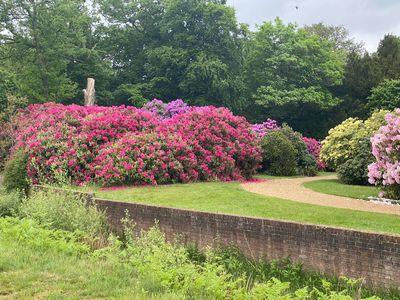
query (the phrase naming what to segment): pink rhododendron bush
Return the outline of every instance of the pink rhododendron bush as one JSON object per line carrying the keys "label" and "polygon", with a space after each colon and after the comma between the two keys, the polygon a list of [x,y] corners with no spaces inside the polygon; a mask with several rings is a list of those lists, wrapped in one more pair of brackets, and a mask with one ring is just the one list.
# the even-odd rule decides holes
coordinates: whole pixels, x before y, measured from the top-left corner
{"label": "pink rhododendron bush", "polygon": [[369,173],[368,171],[369,182],[372,184],[381,185],[387,189],[387,197],[391,198],[400,199],[400,109],[396,109],[393,113],[388,113],[385,118],[387,124],[381,127],[376,135],[373,136],[371,140],[372,144],[372,152],[376,161],[368,166]]}
{"label": "pink rhododendron bush", "polygon": [[105,185],[132,184],[155,184],[204,180],[234,180],[251,177],[257,171],[260,161],[260,151],[257,137],[244,117],[234,116],[229,109],[209,107],[187,107],[181,100],[171,104],[166,114],[157,109],[140,109],[122,106],[112,107],[65,105],[51,103],[32,105],[18,113],[18,125],[14,132],[15,144],[12,151],[23,148],[28,154],[27,172],[33,183],[51,183],[66,180],[75,184],[98,183]]}
{"label": "pink rhododendron bush", "polygon": [[303,137],[303,140],[307,147],[308,152],[313,156],[316,162],[319,169],[322,170],[326,168],[325,164],[321,161],[320,157],[321,145],[322,147],[321,142],[313,138]]}

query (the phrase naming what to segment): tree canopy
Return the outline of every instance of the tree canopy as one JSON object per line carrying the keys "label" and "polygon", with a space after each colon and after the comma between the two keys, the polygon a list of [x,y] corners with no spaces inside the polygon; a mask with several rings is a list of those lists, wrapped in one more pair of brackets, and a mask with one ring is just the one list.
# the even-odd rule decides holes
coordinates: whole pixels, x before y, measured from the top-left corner
{"label": "tree canopy", "polygon": [[388,107],[387,103],[398,97],[395,80],[400,79],[400,37],[393,35],[384,36],[376,52],[368,53],[363,50],[362,43],[354,41],[345,27],[319,23],[300,27],[295,24],[287,24],[279,19],[265,23],[253,30],[237,21],[235,10],[223,0],[95,0],[91,1],[71,0],[0,0],[0,110],[7,109],[7,96],[27,98],[30,103],[50,101],[83,104],[83,92],[87,77],[95,77],[96,83],[97,104],[114,105],[124,104],[142,106],[146,101],[157,98],[169,101],[180,98],[194,105],[226,106],[254,122],[275,118],[310,136],[323,137],[329,128],[349,117],[365,117],[375,108]]}

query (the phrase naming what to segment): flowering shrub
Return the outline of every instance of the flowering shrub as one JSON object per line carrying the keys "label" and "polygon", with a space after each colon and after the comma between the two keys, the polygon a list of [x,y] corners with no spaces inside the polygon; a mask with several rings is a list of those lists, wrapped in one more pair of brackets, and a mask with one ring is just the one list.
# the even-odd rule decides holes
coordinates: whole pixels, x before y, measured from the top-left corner
{"label": "flowering shrub", "polygon": [[27,167],[28,175],[35,183],[56,181],[59,176],[69,178],[76,184],[90,181],[94,177],[92,164],[102,146],[121,137],[124,133],[150,130],[159,124],[151,113],[131,107],[100,107],[96,106],[86,107],[75,105],[66,106],[59,104],[49,103],[40,105],[31,105],[18,116],[19,121],[16,133],[16,145],[14,149],[25,148],[28,154],[28,162]]}
{"label": "flowering shrub", "polygon": [[384,123],[384,117],[388,111],[381,110],[374,113],[365,121],[354,118],[349,118],[330,130],[328,135],[322,143],[321,154],[320,156],[322,161],[330,167],[335,169],[348,160],[355,157],[355,154],[363,141],[367,138],[371,138]]}
{"label": "flowering shrub", "polygon": [[258,139],[251,127],[244,117],[234,116],[230,110],[225,108],[217,108],[210,106],[204,107],[192,107],[186,113],[178,114],[173,118],[164,121],[163,130],[179,133],[192,148],[200,164],[198,170],[200,180],[210,180],[215,179],[226,180],[248,178],[255,174],[261,160],[261,152]]}
{"label": "flowering shrub", "polygon": [[150,101],[143,106],[143,109],[147,110],[159,116],[164,116],[166,113],[167,104],[165,104],[162,100],[156,99],[152,99],[154,100]]}
{"label": "flowering shrub", "polygon": [[313,138],[303,137],[303,140],[307,147],[308,152],[313,156],[317,165],[320,170],[322,170],[325,168],[325,164],[320,160],[320,157],[321,143],[317,140]]}
{"label": "flowering shrub", "polygon": [[123,106],[115,107],[101,107],[97,106],[87,107],[72,105],[67,106],[51,103],[30,106],[19,113],[16,131],[16,143],[14,150],[24,148],[28,155],[27,168],[28,175],[34,183],[67,180],[77,184],[96,182],[109,185],[122,183],[151,184],[173,182],[186,182],[198,180],[228,180],[246,178],[256,173],[260,160],[260,155],[256,137],[249,124],[244,118],[235,116],[227,109],[210,107],[192,108],[185,106],[183,101],[175,100],[169,109],[169,118],[157,118],[152,111]]}
{"label": "flowering shrub", "polygon": [[148,102],[143,108],[144,109],[149,111],[153,113],[162,118],[169,118],[173,117],[178,114],[186,112],[190,107],[183,100],[179,99],[177,99],[168,103],[164,103],[162,100],[154,99],[153,100]]}
{"label": "flowering shrub", "polygon": [[387,188],[388,196],[393,198],[400,199],[400,109],[396,109],[393,113],[388,113],[385,118],[386,124],[379,129],[378,133],[371,138],[372,146],[372,153],[375,158],[375,162],[368,166],[368,175],[370,184],[382,185]]}
{"label": "flowering shrub", "polygon": [[180,99],[176,99],[176,100],[169,102],[166,107],[166,116],[171,117],[175,116],[175,115],[183,113],[189,110],[190,107],[182,100]]}
{"label": "flowering shrub", "polygon": [[270,130],[277,129],[279,128],[277,122],[278,121],[273,120],[268,118],[265,122],[252,125],[252,129],[261,137],[262,137]]}
{"label": "flowering shrub", "polygon": [[196,181],[199,178],[196,169],[198,163],[197,159],[189,145],[180,136],[166,132],[154,132],[152,133],[128,133],[115,142],[108,144],[101,150],[94,163],[95,181],[100,181],[103,185],[124,184],[132,183],[137,184],[149,184]]}

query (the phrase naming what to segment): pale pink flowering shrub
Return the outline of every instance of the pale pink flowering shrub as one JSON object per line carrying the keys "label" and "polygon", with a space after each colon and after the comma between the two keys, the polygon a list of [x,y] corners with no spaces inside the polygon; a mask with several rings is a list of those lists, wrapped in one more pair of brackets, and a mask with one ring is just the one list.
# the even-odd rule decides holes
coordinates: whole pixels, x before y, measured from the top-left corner
{"label": "pale pink flowering shrub", "polygon": [[400,109],[396,109],[393,113],[388,113],[385,118],[387,124],[381,127],[378,132],[371,138],[372,148],[372,153],[376,161],[368,166],[368,175],[370,184],[382,185],[387,188],[389,197],[400,199]]}
{"label": "pale pink flowering shrub", "polygon": [[32,105],[18,113],[18,125],[15,129],[15,150],[22,148],[28,153],[27,172],[34,183],[46,182],[50,183],[59,181],[61,177],[75,184],[83,184],[91,182],[98,182],[105,185],[120,184],[152,184],[216,179],[225,180],[248,178],[256,172],[260,159],[258,144],[250,125],[244,118],[235,116],[227,109],[210,107],[190,108],[169,118],[159,118],[152,112],[132,107],[104,107],[96,106],[88,107],[49,103],[40,105]]}
{"label": "pale pink flowering shrub", "polygon": [[319,169],[321,170],[325,169],[326,166],[325,165],[320,159],[321,142],[313,138],[303,137],[303,140],[307,147],[307,151],[312,155]]}

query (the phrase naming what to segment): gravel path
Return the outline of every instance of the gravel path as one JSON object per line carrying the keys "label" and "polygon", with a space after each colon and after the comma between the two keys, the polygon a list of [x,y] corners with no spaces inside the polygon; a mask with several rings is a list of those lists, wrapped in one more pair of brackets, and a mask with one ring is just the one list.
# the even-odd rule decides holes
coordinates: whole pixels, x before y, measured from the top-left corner
{"label": "gravel path", "polygon": [[264,182],[244,183],[240,185],[247,191],[259,194],[300,202],[317,205],[341,208],[351,209],[360,211],[375,212],[400,215],[400,205],[389,205],[372,203],[367,201],[344,197],[319,193],[306,188],[302,184],[306,182],[327,179],[336,179],[336,175],[331,175],[327,176],[286,179],[276,179]]}

